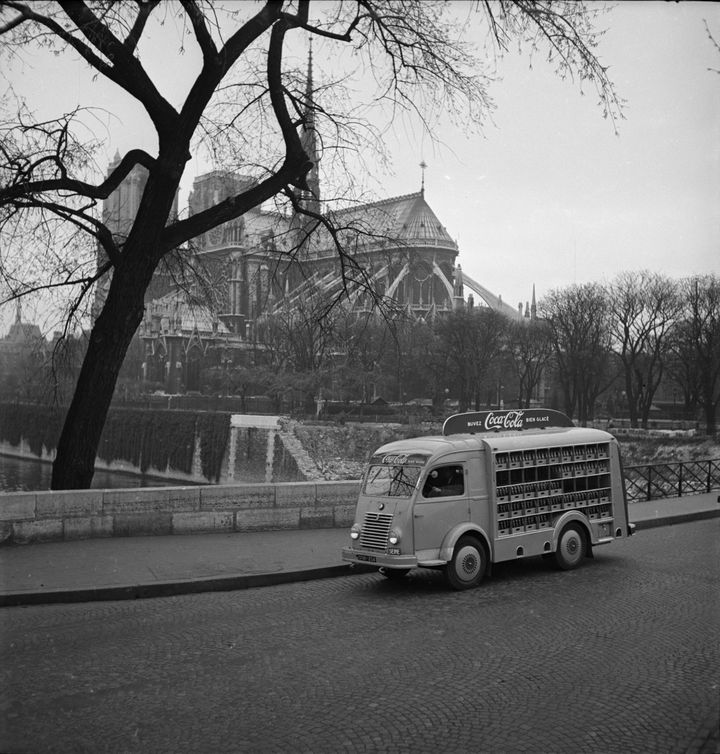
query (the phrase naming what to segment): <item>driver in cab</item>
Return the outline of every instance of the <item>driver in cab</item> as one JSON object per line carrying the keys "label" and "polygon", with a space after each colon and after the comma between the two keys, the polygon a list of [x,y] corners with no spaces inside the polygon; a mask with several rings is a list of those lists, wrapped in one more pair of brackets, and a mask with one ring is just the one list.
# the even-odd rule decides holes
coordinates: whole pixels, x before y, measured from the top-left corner
{"label": "driver in cab", "polygon": [[422,495],[426,498],[456,496],[464,493],[464,480],[462,467],[452,466],[447,466],[433,469],[428,476],[422,491]]}

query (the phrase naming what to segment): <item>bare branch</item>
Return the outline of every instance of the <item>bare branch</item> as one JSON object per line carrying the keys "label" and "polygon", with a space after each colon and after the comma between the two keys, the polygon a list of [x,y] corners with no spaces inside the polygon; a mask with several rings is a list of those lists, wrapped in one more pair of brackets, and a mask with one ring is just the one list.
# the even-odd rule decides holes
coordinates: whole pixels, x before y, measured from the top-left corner
{"label": "bare branch", "polygon": [[129,53],[134,53],[144,30],[147,22],[153,10],[160,4],[160,0],[146,0],[138,3],[139,11],[135,22],[123,45]]}
{"label": "bare branch", "polygon": [[195,34],[197,40],[206,61],[216,61],[218,51],[205,23],[205,17],[194,0],[182,0],[182,5],[191,21]]}
{"label": "bare branch", "polygon": [[[720,44],[715,38],[710,30],[707,20],[704,20],[704,24],[707,35],[712,44],[717,52],[720,53]],[[720,69],[716,68],[708,67],[708,70],[716,73],[720,73]]]}

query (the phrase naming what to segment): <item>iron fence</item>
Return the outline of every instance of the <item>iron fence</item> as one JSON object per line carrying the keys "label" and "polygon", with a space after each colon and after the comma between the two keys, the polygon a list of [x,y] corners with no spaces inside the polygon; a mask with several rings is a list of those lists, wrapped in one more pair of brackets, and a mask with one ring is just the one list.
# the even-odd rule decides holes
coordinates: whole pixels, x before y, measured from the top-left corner
{"label": "iron fence", "polygon": [[624,468],[628,502],[638,502],[693,494],[708,493],[720,486],[720,459],[631,466]]}

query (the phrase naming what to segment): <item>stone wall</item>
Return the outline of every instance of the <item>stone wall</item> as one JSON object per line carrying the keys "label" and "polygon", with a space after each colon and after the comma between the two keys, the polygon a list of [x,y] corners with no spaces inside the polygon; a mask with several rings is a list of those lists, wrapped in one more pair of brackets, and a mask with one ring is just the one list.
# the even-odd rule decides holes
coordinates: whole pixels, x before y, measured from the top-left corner
{"label": "stone wall", "polygon": [[256,531],[269,530],[349,527],[353,522],[359,482],[310,482],[236,485],[6,493],[0,494],[0,544],[20,544],[101,537]]}

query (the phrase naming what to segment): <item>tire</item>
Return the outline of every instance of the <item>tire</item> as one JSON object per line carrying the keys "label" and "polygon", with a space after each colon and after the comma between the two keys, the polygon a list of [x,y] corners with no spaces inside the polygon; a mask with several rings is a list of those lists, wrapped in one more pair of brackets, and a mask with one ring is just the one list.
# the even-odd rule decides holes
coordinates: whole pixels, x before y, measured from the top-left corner
{"label": "tire", "polygon": [[562,531],[559,537],[557,548],[554,554],[556,563],[559,568],[563,570],[571,570],[578,567],[586,556],[588,551],[587,542],[585,533],[579,524],[573,523],[569,523]]}
{"label": "tire", "polygon": [[411,569],[407,569],[387,568],[384,567],[380,569],[380,573],[389,580],[394,581],[402,580],[408,574]]}
{"label": "tire", "polygon": [[486,546],[474,537],[465,535],[460,538],[455,546],[452,559],[444,568],[445,579],[449,586],[456,590],[464,590],[473,588],[479,585],[485,576],[489,559]]}

